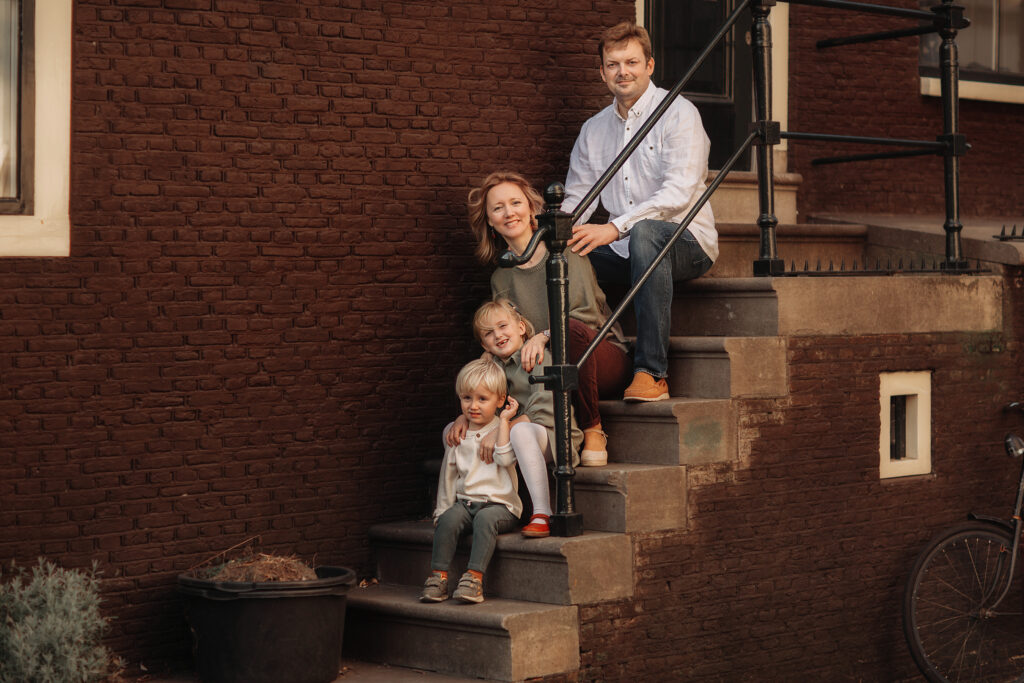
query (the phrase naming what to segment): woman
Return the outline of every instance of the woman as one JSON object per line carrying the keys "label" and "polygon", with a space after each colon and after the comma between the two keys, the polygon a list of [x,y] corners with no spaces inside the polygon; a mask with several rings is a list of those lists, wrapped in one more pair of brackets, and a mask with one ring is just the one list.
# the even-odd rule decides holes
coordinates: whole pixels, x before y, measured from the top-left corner
{"label": "woman", "polygon": [[[543,202],[536,190],[520,175],[507,171],[498,171],[487,176],[479,187],[469,192],[468,205],[471,228],[478,242],[476,254],[484,264],[494,264],[498,255],[507,249],[522,255],[537,226],[535,215],[541,211]],[[598,406],[599,398],[619,397],[632,378],[632,364],[626,352],[621,331],[616,325],[580,369],[575,403],[577,423],[585,431],[581,463],[587,467],[607,464],[607,436],[603,431]],[[545,265],[548,253],[543,241],[528,262],[515,268],[497,268],[491,278],[492,298],[507,298],[514,302],[520,312],[539,332],[526,341],[521,354],[524,369],[530,371],[543,357],[544,349],[550,339],[550,330]],[[608,306],[588,259],[566,249],[569,278],[569,329],[568,354],[570,362],[578,361],[608,317]]]}

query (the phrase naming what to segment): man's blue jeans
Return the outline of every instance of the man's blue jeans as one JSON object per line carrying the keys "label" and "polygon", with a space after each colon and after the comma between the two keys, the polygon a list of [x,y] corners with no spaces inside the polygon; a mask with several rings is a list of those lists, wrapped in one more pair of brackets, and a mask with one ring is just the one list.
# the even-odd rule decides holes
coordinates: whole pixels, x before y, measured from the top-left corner
{"label": "man's blue jeans", "polygon": [[[710,269],[712,261],[687,229],[676,241],[672,248],[639,291],[633,303],[637,321],[637,337],[634,356],[634,371],[644,371],[657,378],[666,378],[668,367],[668,348],[674,283],[699,277]],[[629,231],[629,259],[622,258],[608,246],[597,247],[589,256],[599,281],[631,286],[638,281],[677,229],[678,223],[650,220],[642,220]]]}

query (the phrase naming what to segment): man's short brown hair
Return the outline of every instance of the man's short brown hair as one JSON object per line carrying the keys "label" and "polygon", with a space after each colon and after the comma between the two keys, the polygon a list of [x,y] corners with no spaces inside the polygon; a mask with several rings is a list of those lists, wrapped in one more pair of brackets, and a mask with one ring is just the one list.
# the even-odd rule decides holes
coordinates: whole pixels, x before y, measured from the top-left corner
{"label": "man's short brown hair", "polygon": [[624,43],[630,40],[637,40],[641,46],[644,53],[645,59],[649,61],[652,57],[652,44],[648,33],[646,29],[632,21],[624,21],[606,30],[602,35],[599,47],[599,53],[603,65],[605,48],[620,43]]}

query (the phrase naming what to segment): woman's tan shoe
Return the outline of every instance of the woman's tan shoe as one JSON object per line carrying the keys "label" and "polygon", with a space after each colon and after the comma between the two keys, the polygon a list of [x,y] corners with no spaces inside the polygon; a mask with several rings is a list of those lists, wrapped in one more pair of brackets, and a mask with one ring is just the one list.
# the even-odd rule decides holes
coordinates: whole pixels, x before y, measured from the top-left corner
{"label": "woman's tan shoe", "polygon": [[607,434],[602,430],[600,424],[599,426],[584,430],[584,437],[583,448],[581,454],[581,466],[603,466],[607,464],[608,453],[607,452]]}

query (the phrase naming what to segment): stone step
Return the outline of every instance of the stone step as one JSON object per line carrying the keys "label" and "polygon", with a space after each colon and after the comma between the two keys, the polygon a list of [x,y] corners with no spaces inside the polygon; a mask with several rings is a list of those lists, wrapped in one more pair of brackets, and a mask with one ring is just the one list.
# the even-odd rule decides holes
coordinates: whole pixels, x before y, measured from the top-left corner
{"label": "stone step", "polygon": [[[712,196],[710,201],[717,223],[755,222],[760,213],[759,202],[759,195],[756,172],[734,170],[729,173],[727,177]],[[775,197],[774,202],[775,214],[780,223],[794,223],[798,220],[797,205],[797,192],[802,179],[801,174],[778,172],[774,176]],[[714,179],[720,171],[710,170],[708,177],[708,182]]]}
{"label": "stone step", "polygon": [[[578,537],[527,539],[517,532],[499,535],[497,546],[484,580],[485,595],[550,604],[586,604],[632,596],[633,590],[632,548],[628,537],[618,533],[588,532]],[[375,525],[370,528],[369,535],[377,564],[377,576],[382,583],[408,585],[420,587],[430,572],[433,526],[429,520],[411,522],[399,522]],[[471,539],[467,537],[461,543],[451,573],[451,588],[465,570]]]}
{"label": "stone step", "polygon": [[[670,335],[680,337],[707,336],[730,337],[775,337],[778,330],[778,302],[772,278],[716,278],[702,277],[695,280],[676,284],[674,289]],[[629,336],[635,336],[636,328],[633,309],[629,306],[619,318],[623,331]],[[605,289],[610,306],[616,307],[626,293],[626,289],[609,285]]]}
{"label": "stone step", "polygon": [[[778,297],[773,285],[773,278],[701,278],[677,285],[674,294],[671,327],[671,336],[774,337],[778,335]],[[622,317],[632,319],[632,315]]]}
{"label": "stone step", "polygon": [[[611,461],[604,467],[577,467],[575,481],[576,508],[584,515],[584,530],[619,533],[656,531],[677,528],[685,525],[685,471],[676,465],[648,465],[614,461],[614,455],[610,454]],[[436,496],[436,481],[441,459],[433,459],[424,463],[431,500]],[[551,505],[555,505],[555,481],[552,474],[550,495]],[[525,498],[526,494],[521,488],[519,493]]]}
{"label": "stone step", "polygon": [[670,395],[694,398],[764,398],[785,395],[787,388],[787,372],[785,340],[779,337],[732,337],[690,336],[670,338],[668,376]]}
{"label": "stone step", "polygon": [[604,467],[577,467],[574,485],[576,508],[582,515],[585,528],[620,533],[648,532],[676,529],[681,530],[687,528],[686,487],[686,469],[677,465],[651,465],[615,462],[610,462]]}
{"label": "stone step", "polygon": [[[776,228],[777,251],[779,258],[784,259],[787,270],[795,266],[800,271],[806,266],[813,270],[820,263],[822,269],[827,270],[830,262],[834,263],[837,270],[843,261],[849,269],[856,260],[862,267],[867,250],[868,228],[862,225],[819,223],[807,223],[793,224],[780,223]],[[760,255],[760,230],[754,222],[728,223],[720,220],[716,225],[719,235],[719,256],[707,277],[718,278],[750,277],[753,273],[753,263]]]}
{"label": "stone step", "polygon": [[736,458],[736,417],[732,399],[701,399],[671,398],[667,400],[649,403],[628,403],[621,401],[602,401],[600,406],[602,421],[609,436],[609,459],[618,462],[664,465],[686,465],[730,461]]}
{"label": "stone step", "polygon": [[494,598],[473,606],[456,602],[420,603],[418,586],[374,585],[348,592],[344,645],[345,655],[372,662],[378,662],[494,681],[520,681],[530,678],[574,671],[580,667],[578,609],[574,606],[562,606]]}

